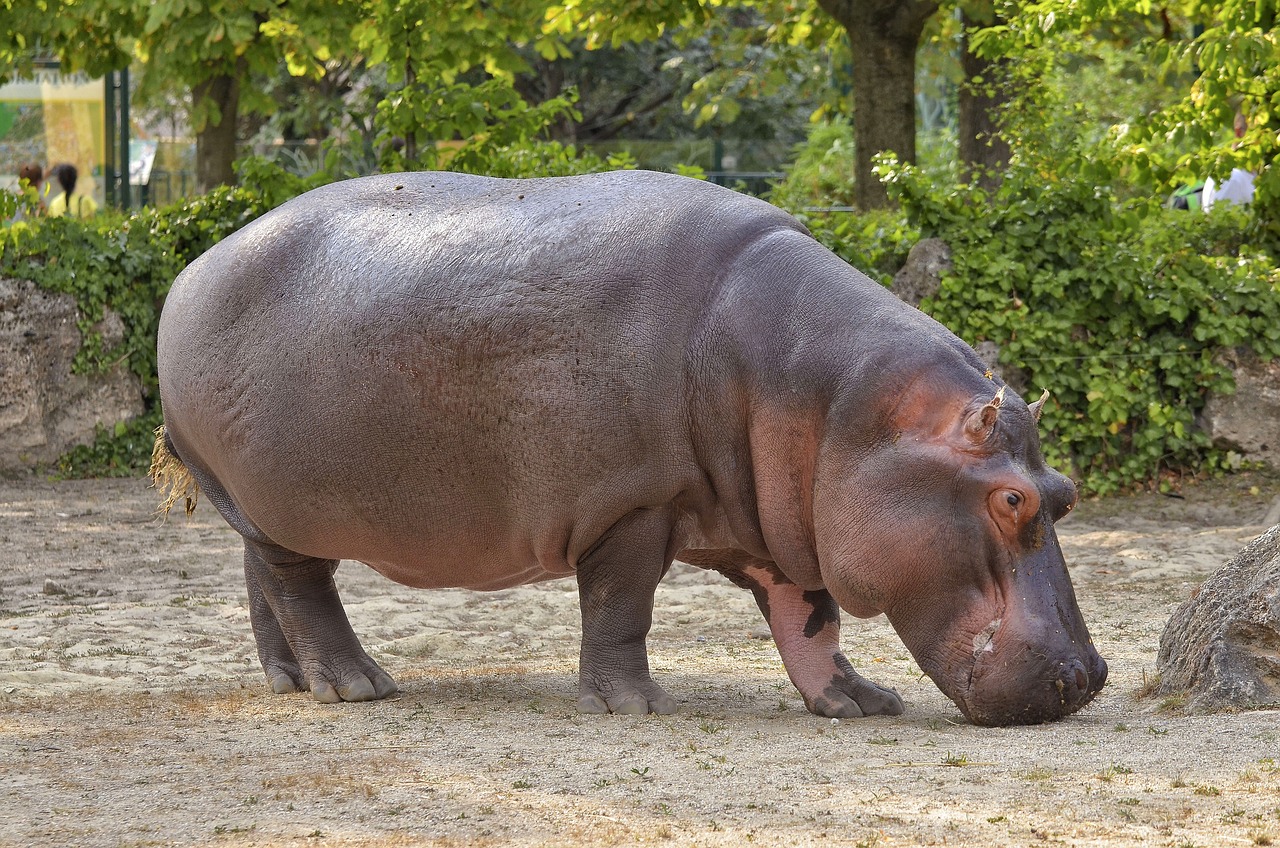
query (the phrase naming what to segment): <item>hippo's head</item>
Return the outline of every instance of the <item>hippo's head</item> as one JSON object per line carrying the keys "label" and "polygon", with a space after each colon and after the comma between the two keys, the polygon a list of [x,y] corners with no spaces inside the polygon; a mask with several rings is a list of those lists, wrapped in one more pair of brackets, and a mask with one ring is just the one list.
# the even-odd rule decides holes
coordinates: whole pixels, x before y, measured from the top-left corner
{"label": "hippo's head", "polygon": [[887,436],[870,445],[829,431],[822,447],[814,494],[814,539],[824,582],[839,604],[856,616],[884,612],[923,670],[972,722],[983,725],[1033,723],[1061,718],[1085,706],[1104,685],[1108,667],[1094,648],[1078,607],[1053,525],[1075,506],[1075,484],[1044,464],[1035,428],[1043,398],[1030,406],[1003,389],[966,396],[918,382],[889,406]]}

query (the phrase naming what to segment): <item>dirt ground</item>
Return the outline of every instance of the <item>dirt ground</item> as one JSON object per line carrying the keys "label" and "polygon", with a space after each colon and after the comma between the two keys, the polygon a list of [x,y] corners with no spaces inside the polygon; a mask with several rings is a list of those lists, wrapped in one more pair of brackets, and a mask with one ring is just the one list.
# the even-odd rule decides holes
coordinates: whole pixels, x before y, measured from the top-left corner
{"label": "dirt ground", "polygon": [[659,590],[650,650],[655,675],[683,705],[674,717],[579,716],[574,710],[578,628],[575,586],[570,580],[486,594],[406,589],[357,564],[344,563],[337,576],[354,626],[372,655],[401,683],[402,695],[376,704],[320,706],[305,694],[273,696],[265,688],[250,632],[237,538],[206,503],[189,519],[152,520],[156,497],[143,480],[0,483],[0,845],[79,846],[415,845],[982,846],[1215,846],[1280,844],[1280,711],[1189,718],[1139,693],[1153,676],[1158,640],[1167,617],[1199,582],[1265,529],[1263,520],[1280,491],[1274,478],[1239,477],[1185,489],[1181,499],[1153,495],[1085,503],[1059,527],[1085,617],[1111,672],[1106,690],[1082,713],[1051,725],[1005,729],[973,728],[919,670],[883,619],[845,621],[844,645],[855,668],[902,693],[908,709],[903,717],[834,721],[806,713],[770,642],[753,636],[761,621],[748,594],[715,576],[678,565]]}

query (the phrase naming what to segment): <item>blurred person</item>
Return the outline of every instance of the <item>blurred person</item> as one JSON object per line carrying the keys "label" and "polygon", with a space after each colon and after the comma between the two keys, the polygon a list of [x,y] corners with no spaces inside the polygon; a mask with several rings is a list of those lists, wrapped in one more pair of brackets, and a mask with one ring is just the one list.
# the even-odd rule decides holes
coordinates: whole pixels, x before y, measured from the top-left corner
{"label": "blurred person", "polygon": [[[1220,185],[1216,185],[1212,177],[1206,179],[1204,192],[1203,207],[1207,212],[1215,203],[1220,201],[1237,205],[1248,205],[1253,199],[1255,174],[1242,168],[1233,168],[1227,180]],[[1247,120],[1241,111],[1237,111],[1233,123],[1233,127],[1237,141],[1233,147],[1238,150],[1244,143],[1243,139],[1248,125]]]}
{"label": "blurred person", "polygon": [[44,172],[40,164],[32,162],[23,165],[19,170],[19,192],[23,192],[28,187],[34,189],[36,198],[35,205],[29,206],[25,203],[20,203],[18,208],[11,220],[15,221],[22,220],[28,216],[39,216],[45,213],[44,198],[48,188],[44,185]]}
{"label": "blurred person", "polygon": [[51,200],[48,206],[48,214],[55,217],[69,215],[79,218],[87,218],[95,215],[99,205],[92,198],[83,194],[74,194],[79,173],[73,164],[67,163],[56,165],[51,171],[50,176],[56,179],[63,192]]}

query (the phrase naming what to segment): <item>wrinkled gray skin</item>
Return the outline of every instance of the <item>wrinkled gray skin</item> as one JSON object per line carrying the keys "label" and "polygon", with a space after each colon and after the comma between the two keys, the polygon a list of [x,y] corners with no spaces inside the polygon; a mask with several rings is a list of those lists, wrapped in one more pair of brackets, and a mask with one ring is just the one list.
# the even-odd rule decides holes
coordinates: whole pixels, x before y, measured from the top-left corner
{"label": "wrinkled gray skin", "polygon": [[672,712],[675,701],[650,678],[645,645],[656,586],[674,557],[718,571],[753,593],[769,623],[790,676],[813,713],[843,717],[902,712],[899,695],[857,675],[839,649],[839,606],[859,617],[885,613],[924,670],[970,719],[984,725],[1044,721],[1076,711],[1101,689],[1106,672],[1079,613],[1052,526],[1075,502],[1074,486],[1042,462],[1032,409],[1011,393],[997,406],[995,383],[966,344],[819,246],[795,220],[763,202],[697,181],[644,171],[513,182],[435,172],[378,176],[319,188],[260,218],[192,263],[171,288],[159,331],[160,382],[169,444],[245,543],[245,572],[260,659],[274,692],[308,689],[320,701],[375,699],[396,692],[396,683],[364,653],[346,618],[332,576],[340,559],[359,560],[407,586],[494,589],[569,575],[579,581],[582,617],[579,707],[586,712]]}

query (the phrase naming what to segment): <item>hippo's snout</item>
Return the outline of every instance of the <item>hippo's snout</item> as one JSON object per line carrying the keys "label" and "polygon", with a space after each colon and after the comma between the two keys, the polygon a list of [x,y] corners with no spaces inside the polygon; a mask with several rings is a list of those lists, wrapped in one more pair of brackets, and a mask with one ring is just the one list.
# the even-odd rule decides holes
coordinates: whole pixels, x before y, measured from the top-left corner
{"label": "hippo's snout", "polygon": [[1058,719],[1074,713],[1089,703],[1105,685],[1108,670],[1105,662],[1089,644],[1076,654],[1049,661],[1028,644],[1017,648],[1007,646],[1012,655],[989,652],[976,655],[968,691],[954,700],[967,718],[976,724],[987,726],[1041,723]]}

